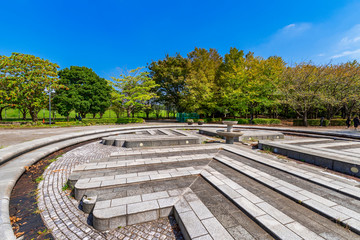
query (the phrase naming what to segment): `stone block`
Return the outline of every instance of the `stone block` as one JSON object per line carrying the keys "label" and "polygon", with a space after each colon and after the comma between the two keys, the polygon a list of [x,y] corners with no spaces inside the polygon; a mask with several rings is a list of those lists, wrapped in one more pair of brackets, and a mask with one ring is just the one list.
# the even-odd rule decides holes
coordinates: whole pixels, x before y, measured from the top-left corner
{"label": "stone block", "polygon": [[280,223],[270,216],[268,215],[264,215],[256,218],[261,224],[262,225],[266,227],[273,235],[277,236],[278,239],[286,239],[297,240],[301,240],[302,238],[300,237],[292,231]]}
{"label": "stone block", "polygon": [[216,218],[213,217],[208,219],[202,220],[202,222],[205,227],[210,234],[213,239],[229,240],[233,240],[233,238],[228,232],[221,224]]}
{"label": "stone block", "polygon": [[143,194],[142,196],[142,200],[145,201],[147,201],[157,199],[165,198],[169,197],[168,193],[166,191],[162,191],[160,192],[156,192],[147,194]]}
{"label": "stone block", "polygon": [[111,202],[111,207],[123,205],[134,203],[141,202],[141,196],[139,195],[135,195],[133,196],[132,196],[121,198],[112,199]]}
{"label": "stone block", "polygon": [[131,225],[135,224],[142,223],[159,219],[159,209],[155,209],[157,210],[148,210],[144,212],[135,213],[133,214],[129,214],[127,218],[127,225]]}
{"label": "stone block", "polygon": [[205,205],[199,200],[198,201],[194,201],[188,202],[191,207],[200,220],[201,220],[213,217],[213,215]]}
{"label": "stone block", "polygon": [[181,232],[185,234],[185,239],[192,239],[208,234],[208,232],[205,228],[201,222],[197,217],[193,211],[188,211],[181,213],[177,213],[179,217],[177,218],[178,223],[181,222],[180,226]]}
{"label": "stone block", "polygon": [[127,205],[127,213],[130,214],[141,212],[143,212],[157,209],[158,211],[159,207],[158,203],[156,200],[153,200],[149,201],[142,202],[130,204]]}

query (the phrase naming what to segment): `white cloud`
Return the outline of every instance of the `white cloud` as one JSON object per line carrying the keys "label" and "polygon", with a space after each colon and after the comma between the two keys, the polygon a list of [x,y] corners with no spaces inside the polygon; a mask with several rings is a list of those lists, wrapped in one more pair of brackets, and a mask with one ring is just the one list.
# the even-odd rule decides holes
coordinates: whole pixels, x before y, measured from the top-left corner
{"label": "white cloud", "polygon": [[360,49],[355,49],[357,50],[349,51],[343,51],[342,53],[332,56],[331,58],[335,59],[338,58],[349,56],[357,57],[360,56]]}

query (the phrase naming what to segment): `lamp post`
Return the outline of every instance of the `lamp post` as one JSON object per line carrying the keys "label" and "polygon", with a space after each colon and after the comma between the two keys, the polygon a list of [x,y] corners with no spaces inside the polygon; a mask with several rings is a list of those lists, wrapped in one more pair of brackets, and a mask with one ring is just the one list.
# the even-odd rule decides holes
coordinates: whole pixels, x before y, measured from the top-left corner
{"label": "lamp post", "polygon": [[55,93],[55,92],[52,88],[51,90],[51,86],[50,85],[48,90],[46,86],[44,91],[49,95],[49,124],[51,127],[51,93]]}

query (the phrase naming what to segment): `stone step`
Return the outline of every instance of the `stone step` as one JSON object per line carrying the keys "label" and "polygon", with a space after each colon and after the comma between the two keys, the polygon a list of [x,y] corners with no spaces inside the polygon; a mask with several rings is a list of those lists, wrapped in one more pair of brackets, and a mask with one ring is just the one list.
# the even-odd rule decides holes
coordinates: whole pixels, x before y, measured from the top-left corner
{"label": "stone step", "polygon": [[232,237],[227,231],[216,219],[213,215],[196,195],[188,188],[184,189],[178,189],[147,194],[137,195],[129,197],[119,198],[106,201],[97,202],[94,208],[93,217],[94,228],[102,231],[117,228],[120,226],[125,226],[154,220],[174,214],[185,239],[194,239],[201,238],[230,240]]}
{"label": "stone step", "polygon": [[[257,181],[262,184],[271,188],[280,193],[309,208],[334,221],[339,222],[349,227],[353,231],[360,234],[360,213],[356,212],[338,204],[313,193],[277,178],[259,170],[225,156],[219,154],[215,159],[230,167],[243,174]],[[345,215],[344,211],[349,213]],[[341,208],[343,211],[339,211]]]}
{"label": "stone step", "polygon": [[181,148],[168,148],[146,149],[141,149],[129,151],[114,152],[110,154],[110,158],[107,160],[114,160],[112,159],[123,160],[128,160],[146,158],[161,157],[174,156],[185,155],[189,155],[205,153],[215,153],[219,151],[222,147],[221,145],[217,144],[211,144],[203,146],[185,146]]}
{"label": "stone step", "polygon": [[74,188],[75,199],[80,200],[84,196],[86,192],[93,192],[102,188],[112,188],[128,184],[134,184],[148,181],[152,181],[163,180],[181,177],[196,175],[200,174],[201,170],[197,169],[193,167],[188,167],[184,168],[177,168],[162,170],[153,171],[141,172],[126,174],[122,174],[109,176],[89,178],[84,178],[77,181]]}
{"label": "stone step", "polygon": [[358,199],[360,199],[360,188],[352,185],[343,181],[337,180],[330,178],[322,176],[322,175],[307,171],[303,169],[297,168],[299,167],[290,166],[286,164],[266,158],[262,157],[258,155],[230,147],[225,147],[224,150],[238,155],[252,160],[273,168],[277,169],[295,176],[306,180],[322,186]]}
{"label": "stone step", "polygon": [[265,201],[217,171],[210,167],[206,167],[200,174],[224,195],[245,212],[253,219],[275,237],[279,239],[323,239],[323,238],[288,216]]}
{"label": "stone step", "polygon": [[290,158],[303,161],[335,171],[353,176],[360,177],[360,162],[358,156],[358,154],[347,151],[341,151],[330,149],[315,149],[304,146],[300,146],[291,144],[287,144],[286,142],[264,141],[259,141],[259,149],[269,149],[278,154],[284,155]]}
{"label": "stone step", "polygon": [[[124,168],[128,167],[132,167],[148,165],[161,164],[169,164],[178,163],[182,162],[195,161],[200,165],[200,161],[208,160],[213,158],[216,154],[198,154],[194,155],[176,156],[158,158],[153,158],[133,160],[124,160],[104,162],[92,163],[84,164],[76,166],[71,174],[68,179],[68,184],[73,187],[79,179],[84,178],[90,178],[90,176],[94,178],[102,178],[103,173],[108,171],[115,172]],[[208,164],[205,161],[204,164]],[[109,178],[108,176],[104,178]]]}

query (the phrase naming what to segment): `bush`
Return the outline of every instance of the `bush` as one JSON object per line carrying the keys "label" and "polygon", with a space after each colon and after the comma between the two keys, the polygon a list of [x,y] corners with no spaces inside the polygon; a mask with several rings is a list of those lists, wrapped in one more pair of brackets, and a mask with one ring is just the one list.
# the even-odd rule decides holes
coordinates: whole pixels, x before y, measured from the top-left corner
{"label": "bush", "polygon": [[144,119],[140,118],[118,118],[116,121],[117,124],[135,123],[143,123],[144,121]]}
{"label": "bush", "polygon": [[[318,119],[308,119],[308,125],[311,126],[320,126],[320,121],[322,120]],[[295,119],[297,120],[293,120],[293,126],[304,126],[303,120],[301,119]],[[328,120],[324,120],[323,126],[328,126],[330,121]]]}
{"label": "bush", "polygon": [[[281,120],[277,119],[269,119],[259,118],[255,118],[254,120],[253,118],[252,124],[258,125],[261,124],[268,125],[277,124],[281,124]],[[227,121],[238,121],[238,124],[251,124],[249,119],[245,119],[242,118],[238,119],[227,119]]]}
{"label": "bush", "polygon": [[[187,123],[194,123],[194,119],[188,118],[188,119],[186,119],[186,121]],[[197,120],[197,119],[196,120]],[[196,121],[197,122],[197,121]]]}
{"label": "bush", "polygon": [[222,118],[205,118],[204,121],[206,123],[218,123],[222,122]]}
{"label": "bush", "polygon": [[86,124],[107,124],[111,123],[115,124],[117,122],[117,118],[102,118],[100,119],[82,119],[82,122]]}
{"label": "bush", "polygon": [[268,125],[272,125],[281,124],[281,120],[277,119],[269,119],[257,118],[252,120],[253,124],[257,125],[261,124]]}
{"label": "bush", "polygon": [[[346,119],[334,119],[330,120],[330,125],[333,126],[346,126]],[[354,123],[352,122],[351,122],[352,124]]]}

